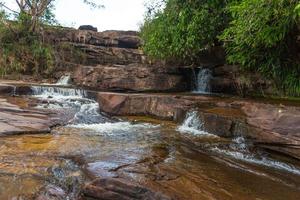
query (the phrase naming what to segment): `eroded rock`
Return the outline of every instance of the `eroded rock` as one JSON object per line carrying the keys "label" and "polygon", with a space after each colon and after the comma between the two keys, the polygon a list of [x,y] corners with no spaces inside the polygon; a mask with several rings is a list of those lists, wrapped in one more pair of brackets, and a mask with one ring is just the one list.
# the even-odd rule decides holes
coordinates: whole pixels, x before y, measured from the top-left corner
{"label": "eroded rock", "polygon": [[154,192],[144,187],[138,185],[127,180],[121,179],[109,178],[107,179],[98,179],[89,184],[84,187],[83,191],[83,195],[91,199],[106,200],[141,200],[139,199],[148,200],[158,200],[156,199],[164,200],[168,200],[172,199],[160,193],[156,192]]}
{"label": "eroded rock", "polygon": [[36,110],[32,109],[27,109],[21,108],[17,105],[10,103],[5,99],[0,99],[0,136],[3,135],[15,134],[36,133],[49,132],[50,128],[60,123],[51,113]]}
{"label": "eroded rock", "polygon": [[197,110],[205,131],[223,137],[233,137],[241,135],[253,140],[256,143],[267,148],[275,150],[292,156],[296,158],[300,159],[300,108],[292,106],[263,103],[252,101],[214,97],[176,95],[146,94],[125,94],[101,92],[97,94],[101,110],[109,114],[126,116],[131,115],[143,115],[182,122],[186,113],[192,109]]}
{"label": "eroded rock", "polygon": [[184,91],[187,87],[184,81],[184,77],[174,70],[162,69],[158,67],[147,66],[135,64],[130,65],[99,65],[95,67],[91,66],[79,66],[76,71],[74,75],[74,81],[77,85],[93,89],[100,90],[112,90],[139,91]]}

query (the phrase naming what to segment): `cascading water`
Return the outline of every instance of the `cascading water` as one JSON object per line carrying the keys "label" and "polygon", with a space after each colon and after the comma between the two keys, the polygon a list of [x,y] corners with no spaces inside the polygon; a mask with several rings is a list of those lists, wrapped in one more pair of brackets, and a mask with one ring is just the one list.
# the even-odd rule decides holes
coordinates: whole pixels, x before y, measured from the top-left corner
{"label": "cascading water", "polygon": [[63,76],[59,79],[55,85],[60,85],[61,86],[65,85],[69,85],[71,80],[71,79],[70,75],[65,75]]}
{"label": "cascading water", "polygon": [[235,159],[250,163],[251,163],[281,170],[287,171],[294,174],[300,175],[300,169],[295,167],[292,165],[269,158],[259,151],[254,152],[250,151],[249,146],[247,143],[245,138],[241,136],[239,136],[232,139],[232,143],[227,148],[221,147],[213,147],[211,150],[214,152],[231,157]]}
{"label": "cascading water", "polygon": [[[259,165],[277,169],[287,171],[294,174],[300,175],[300,170],[292,165],[287,164],[283,162],[277,161],[267,157],[260,152],[253,152],[250,150],[245,138],[241,136],[232,139],[232,142],[228,145],[215,146],[210,149],[211,151],[219,154],[228,156],[238,160]],[[181,126],[178,127],[177,130],[182,133],[187,133],[198,136],[218,137],[214,135],[207,132],[203,130],[203,123],[200,118],[197,111],[192,111],[188,112],[184,121]]]}
{"label": "cascading water", "polygon": [[211,85],[212,73],[210,69],[204,68],[200,68],[196,78],[196,81],[195,85],[196,87],[194,91],[196,93],[211,93]]}
{"label": "cascading water", "polygon": [[91,99],[87,98],[87,94],[84,90],[69,88],[49,87],[39,86],[32,86],[31,88],[34,96],[44,101],[39,107],[41,108],[56,109],[68,109],[75,113],[73,119],[70,120],[69,124],[88,124],[99,123],[108,119],[99,112],[99,106],[97,102]]}
{"label": "cascading water", "polygon": [[178,127],[178,129],[177,130],[182,133],[189,133],[195,135],[208,135],[213,136],[213,135],[208,133],[203,130],[203,124],[198,115],[198,112],[196,111],[190,111],[192,112],[188,112],[184,121],[182,125]]}

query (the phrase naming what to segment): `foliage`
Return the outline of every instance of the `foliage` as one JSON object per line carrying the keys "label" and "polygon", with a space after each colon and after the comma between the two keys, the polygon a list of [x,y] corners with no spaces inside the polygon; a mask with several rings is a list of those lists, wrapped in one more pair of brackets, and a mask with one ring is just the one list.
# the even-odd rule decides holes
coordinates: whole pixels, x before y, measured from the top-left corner
{"label": "foliage", "polygon": [[141,28],[141,35],[144,40],[144,50],[148,55],[158,59],[176,60],[180,63],[192,64],[197,61],[197,57],[202,50],[211,48],[216,45],[224,45],[227,55],[227,62],[240,65],[242,70],[247,70],[253,72],[257,72],[274,81],[280,90],[284,91],[288,94],[296,95],[300,95],[300,73],[299,42],[296,42],[300,34],[300,5],[299,0],[202,0],[192,1],[188,0],[154,0],[156,5],[161,2],[165,3],[164,9],[155,9],[155,6],[150,6],[143,25]]}
{"label": "foliage", "polygon": [[1,53],[0,62],[0,72],[2,76],[9,73],[21,73],[49,75],[52,71],[53,63],[53,51],[51,46],[43,43],[40,38],[38,34],[32,32],[28,32],[28,25],[30,24],[30,20],[26,14],[20,14],[16,22],[7,22],[6,15],[2,12],[0,20],[0,55]]}
{"label": "foliage", "polygon": [[297,47],[295,43],[297,35],[297,18],[294,11],[298,0],[244,0],[239,3],[232,4],[227,8],[232,17],[230,24],[223,33],[220,38],[225,42],[225,46],[227,53],[227,58],[230,63],[235,63],[240,64],[245,70],[257,71],[269,78],[275,80],[279,88],[291,94],[300,94],[300,64],[297,58]]}
{"label": "foliage", "polygon": [[[187,0],[165,0],[165,9],[154,12],[155,13],[149,12],[141,29],[141,35],[145,42],[144,49],[147,54],[155,58],[166,59],[176,59],[187,63],[191,63],[196,59],[198,54],[203,50],[213,46],[218,42],[216,39],[227,23],[227,19],[225,12],[226,0],[197,0],[193,1]],[[147,9],[151,11],[154,9]]]}

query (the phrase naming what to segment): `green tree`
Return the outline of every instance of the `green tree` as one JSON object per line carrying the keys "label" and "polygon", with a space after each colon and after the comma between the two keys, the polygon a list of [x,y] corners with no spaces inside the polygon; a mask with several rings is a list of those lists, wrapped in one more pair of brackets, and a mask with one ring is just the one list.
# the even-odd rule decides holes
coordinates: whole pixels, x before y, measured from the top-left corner
{"label": "green tree", "polygon": [[[226,0],[165,0],[165,9],[160,9],[155,12],[149,12],[141,29],[141,35],[145,42],[144,49],[147,54],[155,58],[166,59],[173,59],[189,64],[193,63],[197,58],[197,56],[200,52],[218,44],[217,36],[223,31],[226,26],[228,19],[225,12]],[[153,6],[148,10],[152,11]]]}
{"label": "green tree", "polygon": [[284,90],[288,93],[293,94],[300,94],[300,65],[297,53],[298,52],[296,42],[299,31],[297,27],[298,18],[294,11],[300,9],[295,5],[299,4],[299,0],[244,0],[239,3],[232,4],[227,8],[233,19],[220,38],[224,41],[227,54],[227,58],[230,63],[240,64],[244,69],[248,70],[257,71],[269,78],[275,80],[279,88]]}

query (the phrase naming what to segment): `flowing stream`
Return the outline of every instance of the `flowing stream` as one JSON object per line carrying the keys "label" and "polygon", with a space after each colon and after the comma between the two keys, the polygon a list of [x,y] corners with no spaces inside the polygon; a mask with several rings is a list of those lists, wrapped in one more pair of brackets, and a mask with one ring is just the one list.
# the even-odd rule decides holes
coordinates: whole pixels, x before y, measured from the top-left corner
{"label": "flowing stream", "polygon": [[86,92],[82,90],[53,87],[34,86],[33,95],[28,99],[21,97],[11,97],[25,101],[37,101],[36,108],[62,112],[67,116],[67,124],[53,129],[50,134],[40,134],[20,135],[1,137],[0,144],[0,199],[29,199],[44,187],[59,187],[67,193],[67,199],[77,199],[82,185],[97,177],[118,177],[133,180],[156,191],[160,191],[176,199],[190,200],[209,199],[264,199],[277,200],[285,199],[294,200],[299,199],[300,193],[300,171],[298,162],[288,158],[283,158],[279,155],[267,153],[254,147],[251,143],[240,137],[231,140],[219,138],[205,131],[195,110],[188,113],[182,125],[152,120],[131,118],[126,120],[111,118],[100,112],[98,104],[95,100],[89,98]]}

